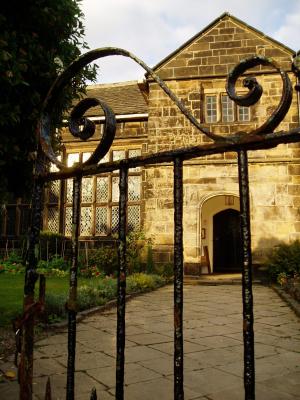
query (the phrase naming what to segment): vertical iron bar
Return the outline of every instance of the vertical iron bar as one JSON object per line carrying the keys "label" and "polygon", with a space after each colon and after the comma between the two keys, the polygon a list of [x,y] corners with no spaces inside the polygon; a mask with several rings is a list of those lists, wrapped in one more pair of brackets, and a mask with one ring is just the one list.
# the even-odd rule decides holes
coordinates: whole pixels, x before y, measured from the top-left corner
{"label": "vertical iron bar", "polygon": [[255,400],[255,371],[254,348],[254,335],[253,324],[254,320],[253,313],[252,271],[251,239],[250,222],[249,186],[248,173],[248,160],[247,151],[241,150],[238,154],[239,186],[240,196],[240,211],[241,225],[242,247],[242,258],[243,262],[242,269],[242,286],[243,308],[243,327],[244,349],[244,376],[245,400]]}
{"label": "vertical iron bar", "polygon": [[118,254],[119,260],[118,283],[117,315],[117,348],[116,371],[116,400],[124,400],[124,370],[125,348],[125,312],[126,290],[126,247],[127,205],[128,172],[127,167],[122,167],[120,170],[120,177],[119,186],[120,190],[119,207],[119,239]]}
{"label": "vertical iron bar", "polygon": [[78,246],[79,230],[80,208],[80,197],[82,177],[78,176],[73,179],[73,194],[72,217],[72,265],[70,271],[70,278],[69,297],[67,305],[68,313],[68,350],[67,373],[67,389],[66,400],[74,400],[74,382],[75,360],[76,338],[76,326],[77,304],[77,280],[78,258]]}
{"label": "vertical iron bar", "polygon": [[[26,268],[24,290],[24,300],[23,305],[24,315],[34,302],[34,294],[35,286],[38,276],[36,271],[37,263],[38,244],[42,218],[42,205],[43,185],[40,181],[36,181],[34,186],[32,200],[32,207],[31,224],[29,236],[28,250],[26,260]],[[32,400],[33,356],[34,332],[34,314],[31,314],[25,321],[23,326],[22,345],[21,356],[19,370],[20,394],[20,400]]]}
{"label": "vertical iron bar", "polygon": [[175,158],[174,163],[174,396],[175,400],[184,400],[183,377],[183,227],[182,223],[183,215],[183,181],[182,160],[179,158]]}

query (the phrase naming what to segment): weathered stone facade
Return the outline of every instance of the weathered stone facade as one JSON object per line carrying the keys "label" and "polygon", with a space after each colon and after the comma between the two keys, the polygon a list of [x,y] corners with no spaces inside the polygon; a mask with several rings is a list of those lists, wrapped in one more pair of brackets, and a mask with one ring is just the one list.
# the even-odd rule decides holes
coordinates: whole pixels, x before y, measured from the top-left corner
{"label": "weathered stone facade", "polygon": [[[277,72],[266,68],[256,68],[253,72],[265,91],[261,100],[251,108],[249,121],[223,122],[220,113],[220,96],[225,93],[226,77],[231,68],[242,59],[258,54],[273,58],[284,70],[289,71],[292,51],[231,16],[226,14],[160,63],[155,70],[166,81],[168,85],[193,113],[195,117],[213,132],[227,135],[241,131],[247,132],[261,125],[277,106],[281,96],[281,80]],[[300,237],[299,188],[300,160],[299,145],[281,145],[274,149],[249,153],[251,206],[252,244],[255,262],[260,262],[268,249],[282,241],[289,241]],[[184,253],[187,272],[196,273],[206,268],[199,268],[205,264],[203,247],[207,245],[210,264],[214,270],[214,236],[213,216],[220,211],[228,209],[239,209],[236,154],[222,154],[186,162],[184,168]],[[172,257],[173,229],[172,166],[158,166],[146,170],[145,189],[145,231],[155,238],[158,262],[170,262]],[[209,141],[191,125],[161,90],[156,83],[149,81],[148,152],[154,152],[197,144]],[[299,120],[297,98],[293,98],[292,108],[277,130],[288,130],[296,126]],[[217,96],[217,122],[206,124],[205,108],[206,97],[212,95]],[[243,93],[245,90],[240,82],[236,92]],[[226,204],[226,198],[233,198],[233,204]]]}
{"label": "weathered stone facade", "polygon": [[[282,84],[278,71],[265,67],[258,67],[246,73],[256,77],[264,91],[260,101],[246,110],[228,102],[225,86],[228,72],[242,59],[258,54],[274,59],[281,68],[288,72],[293,84],[296,80],[290,70],[293,51],[232,16],[224,14],[155,66],[155,71],[184,103],[203,126],[218,134],[229,135],[240,131],[249,132],[263,124],[276,108],[281,98]],[[231,244],[236,241],[238,234],[237,218],[239,206],[237,156],[234,152],[191,160],[184,163],[184,250],[185,272],[196,274],[211,271],[226,271],[234,266],[239,250]],[[153,80],[146,76],[145,81],[91,86],[88,90],[89,97],[99,97],[112,107],[117,117],[117,134],[107,162],[121,156],[129,157],[211,142],[208,138],[195,129]],[[287,144],[268,150],[249,152],[249,167],[253,260],[258,263],[262,261],[267,251],[276,244],[300,238],[300,149],[298,144]],[[138,218],[138,223],[146,234],[153,239],[153,252],[155,261],[165,264],[173,260],[173,165],[157,165],[131,171],[133,185],[130,202],[133,218]],[[81,236],[88,239],[99,240],[112,234],[116,225],[117,193],[117,174],[107,174],[105,182],[93,177],[93,183],[87,178],[86,202],[82,206],[82,220],[86,219]],[[48,188],[44,218],[44,228],[67,234],[67,213],[69,216],[68,184]],[[95,148],[100,139],[104,118],[99,108],[88,110],[87,115],[93,118],[97,127],[96,135],[83,144],[75,139],[65,129],[63,136],[65,150],[64,157],[78,153],[83,158]],[[277,130],[290,130],[299,124],[299,100],[294,96],[290,110]],[[236,254],[234,259],[222,263],[221,251]],[[247,92],[240,79],[237,84],[237,93],[242,94]],[[50,201],[51,189],[56,192],[55,203]]]}

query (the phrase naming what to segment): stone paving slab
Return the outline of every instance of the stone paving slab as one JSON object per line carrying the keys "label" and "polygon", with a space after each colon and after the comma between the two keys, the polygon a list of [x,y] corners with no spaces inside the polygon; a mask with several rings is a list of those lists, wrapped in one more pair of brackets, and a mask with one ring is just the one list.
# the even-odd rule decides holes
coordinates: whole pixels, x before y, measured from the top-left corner
{"label": "stone paving slab", "polygon": [[[237,285],[223,285],[217,286],[192,285],[184,287],[184,341],[185,359],[184,364],[185,400],[244,400],[243,379],[243,352],[241,287]],[[125,383],[125,399],[132,400],[173,399],[173,288],[168,286],[136,298],[127,304],[127,325]],[[255,284],[254,289],[256,377],[256,400],[293,400],[300,399],[300,322],[297,316],[271,288]],[[78,324],[76,356],[76,400],[88,400],[91,388],[95,386],[100,400],[110,400],[114,398],[116,332],[116,310],[112,309],[101,314],[94,314]],[[43,399],[47,377],[51,378],[53,399],[58,400],[65,399],[67,342],[66,328],[36,343],[34,370],[34,400]],[[0,399],[13,400],[18,399],[18,385],[16,381],[0,382]],[[2,370],[13,368],[12,363],[0,364]]]}

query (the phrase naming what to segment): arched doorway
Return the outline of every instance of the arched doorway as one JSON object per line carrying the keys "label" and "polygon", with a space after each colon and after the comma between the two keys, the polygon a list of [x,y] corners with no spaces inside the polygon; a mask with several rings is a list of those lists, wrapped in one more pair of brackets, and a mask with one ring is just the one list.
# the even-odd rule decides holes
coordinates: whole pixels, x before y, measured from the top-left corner
{"label": "arched doorway", "polygon": [[230,208],[219,212],[213,216],[213,266],[214,272],[237,272],[241,270],[241,240],[239,211]]}

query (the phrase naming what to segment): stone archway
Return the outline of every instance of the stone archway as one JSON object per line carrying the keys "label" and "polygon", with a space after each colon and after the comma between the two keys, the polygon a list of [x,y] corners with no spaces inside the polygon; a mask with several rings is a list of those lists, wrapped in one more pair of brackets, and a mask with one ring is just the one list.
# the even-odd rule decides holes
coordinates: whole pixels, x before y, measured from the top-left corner
{"label": "stone archway", "polygon": [[[204,267],[209,264],[212,272],[229,272],[229,269],[223,268],[223,271],[219,271],[222,267],[218,259],[219,250],[216,254],[214,248],[216,244],[216,240],[214,240],[214,234],[217,225],[214,226],[214,216],[226,210],[234,210],[228,213],[237,213],[235,216],[239,214],[239,197],[234,193],[222,193],[212,193],[205,198],[200,206],[200,221],[199,238],[201,253],[201,269],[202,273],[209,272],[209,269]],[[236,225],[233,221],[235,217],[232,217],[231,225]],[[215,255],[217,258],[217,263],[219,266],[215,264]],[[224,218],[226,219],[226,214]]]}

